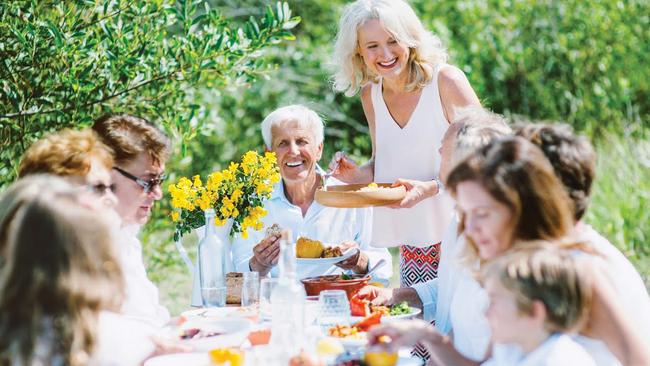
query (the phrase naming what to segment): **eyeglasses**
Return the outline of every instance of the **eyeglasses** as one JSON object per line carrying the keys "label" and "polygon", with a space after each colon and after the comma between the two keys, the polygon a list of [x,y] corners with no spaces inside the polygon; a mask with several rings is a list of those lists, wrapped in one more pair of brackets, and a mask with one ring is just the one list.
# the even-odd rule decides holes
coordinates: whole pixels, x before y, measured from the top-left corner
{"label": "eyeglasses", "polygon": [[101,196],[108,194],[109,192],[114,193],[115,193],[116,189],[116,185],[114,184],[106,185],[103,183],[100,183],[96,184],[88,184],[84,187],[88,188],[86,189],[96,195]]}
{"label": "eyeglasses", "polygon": [[123,176],[135,182],[142,188],[145,193],[150,193],[156,186],[160,186],[163,181],[165,180],[166,176],[165,174],[162,174],[157,177],[147,180],[142,179],[118,167],[113,167],[113,169],[119,172]]}

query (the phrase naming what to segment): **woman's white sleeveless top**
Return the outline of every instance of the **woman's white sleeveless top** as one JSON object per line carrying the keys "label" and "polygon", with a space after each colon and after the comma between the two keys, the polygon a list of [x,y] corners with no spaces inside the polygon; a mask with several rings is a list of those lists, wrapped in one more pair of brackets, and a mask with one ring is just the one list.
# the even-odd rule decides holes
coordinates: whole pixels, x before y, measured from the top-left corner
{"label": "woman's white sleeveless top", "polygon": [[[392,183],[399,178],[413,179],[423,181],[434,180],[439,174],[441,141],[448,127],[448,123],[444,114],[438,87],[438,72],[441,67],[436,67],[432,81],[423,89],[419,100],[407,124],[402,129],[393,119],[383,98],[382,89],[382,81],[371,86],[371,97],[375,118],[375,150],[374,181],[381,183]],[[409,209],[395,209],[384,207],[377,207],[374,211],[372,245],[380,247],[392,247],[404,244],[419,247],[429,246],[440,242],[452,217],[453,204],[447,193],[443,193],[426,199]]]}

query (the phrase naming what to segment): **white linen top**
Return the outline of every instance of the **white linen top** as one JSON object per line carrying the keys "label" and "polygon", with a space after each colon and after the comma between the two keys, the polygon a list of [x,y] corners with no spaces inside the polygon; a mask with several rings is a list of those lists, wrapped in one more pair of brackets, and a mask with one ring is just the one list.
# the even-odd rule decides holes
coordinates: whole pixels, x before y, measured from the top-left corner
{"label": "white linen top", "polygon": [[150,337],[160,332],[160,328],[154,326],[148,322],[114,313],[106,311],[104,311],[99,314],[97,342],[93,360],[89,365],[108,366],[132,366],[141,365],[144,359],[152,354],[155,350],[155,346]]}
{"label": "white linen top", "polygon": [[[641,332],[645,340],[650,339],[650,298],[641,276],[627,258],[612,244],[590,226],[582,223],[578,223],[576,229],[580,240],[590,245],[604,256],[600,258],[592,256],[582,256],[578,258],[586,258],[595,259],[614,287],[618,292],[618,299],[627,314],[633,314],[635,324]],[[604,342],[583,336],[577,336],[576,341],[584,347],[594,358],[598,366],[616,366],[621,365],[620,361],[611,353]]]}
{"label": "white linen top", "polygon": [[[270,199],[263,204],[268,213],[262,220],[264,226],[262,230],[249,232],[249,237],[245,240],[239,234],[232,243],[233,260],[236,272],[250,272],[249,261],[253,255],[253,247],[266,237],[265,230],[276,222],[281,228],[291,230],[294,238],[304,237],[321,241],[324,245],[336,245],[348,240],[352,240],[359,244],[360,249],[369,257],[369,268],[383,258],[388,263],[377,271],[373,277],[372,281],[378,281],[387,284],[392,274],[392,261],[391,256],[387,249],[370,246],[370,227],[373,213],[372,208],[357,208],[353,209],[325,207],[314,200],[303,217],[301,208],[291,203],[285,196],[283,182],[281,181],[275,185]],[[343,273],[341,268],[328,264],[305,264],[297,263],[297,275],[299,279],[314,276]],[[272,277],[278,277],[278,267],[274,266],[270,272]],[[342,184],[331,177],[332,184]]]}
{"label": "white linen top", "polygon": [[[132,366],[141,365],[143,360],[152,354],[155,349],[151,336],[157,333],[159,329],[146,322],[141,321],[108,311],[101,311],[98,315],[94,351],[88,363],[89,366]],[[53,329],[53,322],[49,319],[45,319],[38,334],[32,356],[31,366],[38,365],[63,366],[67,364],[62,356],[55,351],[54,345],[60,342]],[[12,355],[11,366],[24,366],[28,364],[20,357],[16,344],[11,344],[9,350]]]}
{"label": "white linen top", "polygon": [[125,283],[125,298],[121,309],[121,313],[129,317],[149,322],[154,325],[160,327],[167,323],[170,319],[170,315],[167,309],[160,304],[158,289],[148,278],[142,257],[142,248],[139,239],[136,237],[140,227],[135,225],[122,228],[119,234],[117,243],[118,256],[122,267]]}
{"label": "white linen top", "polygon": [[[401,178],[429,181],[439,176],[440,158],[439,150],[443,136],[449,124],[445,117],[438,89],[438,71],[441,67],[436,67],[432,81],[423,89],[419,100],[407,124],[402,128],[395,122],[388,109],[382,95],[382,81],[371,86],[371,97],[375,118],[375,145],[374,182],[393,183],[396,179]],[[384,207],[375,207],[372,236],[373,245],[383,247],[392,247],[405,244],[418,247],[429,246],[440,242],[446,229],[450,223],[453,206],[451,199],[447,193],[443,192],[433,197],[428,198],[409,209],[395,209]]]}
{"label": "white linen top", "polygon": [[461,267],[457,273],[458,277],[452,298],[449,312],[449,316],[453,333],[453,342],[454,346],[460,353],[466,357],[476,361],[480,361],[484,360],[491,340],[491,331],[485,313],[489,305],[489,299],[487,293],[473,277],[470,269]]}
{"label": "white linen top", "polygon": [[449,315],[451,304],[453,294],[459,278],[458,271],[462,271],[462,266],[459,266],[458,257],[464,245],[464,241],[462,236],[458,237],[458,219],[457,215],[453,215],[452,221],[447,230],[441,244],[441,256],[438,268],[438,277],[432,280],[423,283],[413,284],[411,287],[416,290],[423,305],[423,319],[429,322],[435,319],[435,325],[439,332],[443,334],[448,334],[451,329]]}
{"label": "white linen top", "polygon": [[538,347],[528,354],[524,354],[518,345],[495,345],[493,348],[493,356],[487,361],[481,364],[484,366],[595,366],[596,364],[592,357],[577,343],[569,336],[560,332],[549,337]]}

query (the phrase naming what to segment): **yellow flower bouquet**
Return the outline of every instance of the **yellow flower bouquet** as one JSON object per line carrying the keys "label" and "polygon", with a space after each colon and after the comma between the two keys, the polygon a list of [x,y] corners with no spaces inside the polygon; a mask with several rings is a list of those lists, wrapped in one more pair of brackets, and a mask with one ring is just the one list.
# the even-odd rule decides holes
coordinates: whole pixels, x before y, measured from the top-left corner
{"label": "yellow flower bouquet", "polygon": [[204,209],[213,208],[216,213],[215,222],[216,226],[223,226],[228,219],[233,219],[233,224],[230,234],[241,233],[242,237],[247,238],[249,229],[260,230],[263,224],[260,219],[267,214],[262,202],[270,197],[274,184],[281,180],[275,154],[267,151],[263,156],[254,151],[248,151],[242,158],[241,163],[231,163],[227,169],[209,174],[204,183],[198,174],[190,179],[186,177],[181,177],[178,182],[169,186],[172,209],[171,217],[175,224],[174,241],[179,240],[181,236],[205,224]]}

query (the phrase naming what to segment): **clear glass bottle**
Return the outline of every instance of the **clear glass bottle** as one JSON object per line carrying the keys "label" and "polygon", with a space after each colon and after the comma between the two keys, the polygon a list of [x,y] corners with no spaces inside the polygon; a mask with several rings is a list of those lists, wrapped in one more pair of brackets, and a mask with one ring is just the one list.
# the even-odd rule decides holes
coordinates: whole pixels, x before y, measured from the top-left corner
{"label": "clear glass bottle", "polygon": [[220,238],[216,235],[215,220],[215,212],[212,208],[205,210],[205,234],[199,245],[198,252],[199,256],[198,259],[200,283],[202,303],[204,307],[223,307],[226,303],[226,273],[227,247]]}
{"label": "clear glass bottle", "polygon": [[[306,296],[304,286],[297,280],[295,244],[291,241],[291,231],[283,231],[280,239],[279,280],[272,292],[271,297],[272,318],[271,343],[274,349],[281,350],[287,362],[290,357],[299,353],[303,345],[303,336],[305,328],[304,319]],[[288,364],[284,360],[280,360],[280,364]]]}

